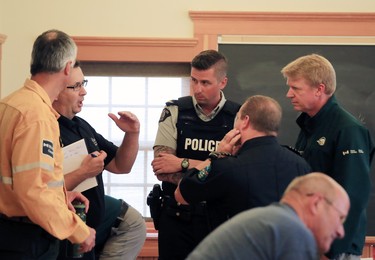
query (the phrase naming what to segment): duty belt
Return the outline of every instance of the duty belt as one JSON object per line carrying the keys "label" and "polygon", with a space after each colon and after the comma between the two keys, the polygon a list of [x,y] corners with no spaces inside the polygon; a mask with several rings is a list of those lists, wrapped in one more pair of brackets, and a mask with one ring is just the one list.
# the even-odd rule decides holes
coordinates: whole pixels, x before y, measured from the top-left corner
{"label": "duty belt", "polygon": [[0,213],[0,219],[8,221],[15,222],[31,224],[37,225],[31,221],[28,217],[24,216],[13,217],[9,217],[4,214]]}
{"label": "duty belt", "polygon": [[127,212],[129,206],[125,201],[121,200],[121,208],[120,212],[113,225],[114,228],[118,228],[121,222],[124,220],[126,212]]}
{"label": "duty belt", "polygon": [[179,203],[173,198],[169,196],[164,196],[163,201],[163,205],[162,207],[166,209],[170,216],[171,215],[185,219],[190,219],[192,215],[195,215],[206,216],[207,214],[206,202],[201,202],[196,204],[190,205],[183,205]]}

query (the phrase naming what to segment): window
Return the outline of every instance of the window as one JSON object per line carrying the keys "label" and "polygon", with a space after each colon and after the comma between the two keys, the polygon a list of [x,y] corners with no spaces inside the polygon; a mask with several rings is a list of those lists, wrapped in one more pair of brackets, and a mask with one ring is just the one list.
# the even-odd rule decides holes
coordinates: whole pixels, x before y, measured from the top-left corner
{"label": "window", "polygon": [[[87,76],[99,73],[93,73],[84,64],[82,68],[88,81],[86,89],[88,94],[85,97],[83,110],[77,115],[88,121],[96,130],[100,134],[117,145],[121,144],[124,134],[108,116],[109,111],[115,114],[119,111],[130,111],[137,115],[141,125],[139,141],[140,145],[136,161],[130,174],[112,174],[105,171],[103,174],[103,178],[106,194],[117,198],[121,198],[135,208],[145,217],[150,217],[149,208],[146,204],[146,198],[153,185],[159,182],[152,171],[151,162],[153,159],[153,152],[152,148],[156,134],[158,125],[158,121],[166,101],[177,98],[181,96],[189,95],[189,91],[190,69],[186,70],[184,75],[178,75],[166,76],[161,73],[147,73],[147,76],[139,76],[140,72],[134,72],[135,76],[112,76],[114,75]],[[104,74],[117,74],[118,70],[113,70],[113,72],[107,72]],[[151,76],[151,74],[159,74],[155,76]],[[190,68],[190,64],[186,65]]]}

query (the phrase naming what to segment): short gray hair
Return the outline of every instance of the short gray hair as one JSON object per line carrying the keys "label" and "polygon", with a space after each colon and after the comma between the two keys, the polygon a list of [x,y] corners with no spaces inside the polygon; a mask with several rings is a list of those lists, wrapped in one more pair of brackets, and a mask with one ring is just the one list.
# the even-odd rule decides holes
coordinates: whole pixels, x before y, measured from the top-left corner
{"label": "short gray hair", "polygon": [[71,37],[65,33],[61,31],[53,29],[45,32],[38,36],[34,43],[33,47],[31,61],[30,70],[31,76],[42,72],[51,73],[55,73],[61,71],[65,66],[67,62],[71,61],[73,62],[72,67],[76,59],[77,53],[77,47],[75,43]]}

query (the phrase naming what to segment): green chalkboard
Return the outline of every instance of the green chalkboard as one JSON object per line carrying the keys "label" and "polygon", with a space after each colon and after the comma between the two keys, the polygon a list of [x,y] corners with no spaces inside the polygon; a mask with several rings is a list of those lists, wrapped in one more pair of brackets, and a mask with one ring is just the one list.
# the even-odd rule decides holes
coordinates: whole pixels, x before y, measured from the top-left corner
{"label": "green chalkboard", "polygon": [[[229,59],[228,84],[224,91],[226,98],[242,103],[248,96],[258,94],[267,95],[276,99],[281,105],[283,109],[283,118],[279,138],[281,144],[294,145],[299,129],[295,122],[298,112],[294,111],[292,106],[286,96],[287,88],[285,80],[279,71],[291,61],[301,56],[313,53],[322,55],[331,61],[336,71],[337,83],[336,97],[341,105],[355,116],[361,119],[367,125],[375,141],[375,46],[367,45],[299,45],[257,44],[219,44],[219,50]],[[375,235],[375,190],[373,187],[368,209],[368,235]],[[372,183],[375,184],[375,169],[373,164],[371,175]]]}

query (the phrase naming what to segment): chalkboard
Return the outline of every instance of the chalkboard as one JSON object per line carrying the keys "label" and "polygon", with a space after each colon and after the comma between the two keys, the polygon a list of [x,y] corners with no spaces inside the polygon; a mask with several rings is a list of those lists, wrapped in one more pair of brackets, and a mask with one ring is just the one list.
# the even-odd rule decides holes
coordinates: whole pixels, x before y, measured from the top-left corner
{"label": "chalkboard", "polygon": [[[286,95],[288,88],[285,80],[280,72],[283,67],[294,59],[307,54],[317,53],[327,58],[334,66],[337,78],[337,88],[335,94],[338,101],[344,108],[365,123],[375,141],[375,46],[367,45],[300,45],[258,44],[219,44],[219,51],[227,57],[229,62],[228,84],[224,91],[226,98],[236,101],[242,104],[248,96],[259,94],[273,97],[279,102],[283,110],[283,117],[279,137],[280,144],[294,145],[299,129],[295,122],[298,112],[294,110]],[[375,190],[373,186],[368,209],[368,222],[367,235],[375,236]],[[375,185],[375,168],[373,164],[371,173],[372,185]]]}

